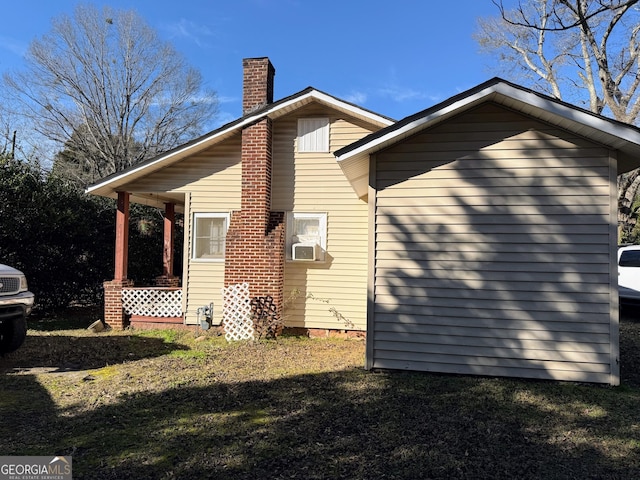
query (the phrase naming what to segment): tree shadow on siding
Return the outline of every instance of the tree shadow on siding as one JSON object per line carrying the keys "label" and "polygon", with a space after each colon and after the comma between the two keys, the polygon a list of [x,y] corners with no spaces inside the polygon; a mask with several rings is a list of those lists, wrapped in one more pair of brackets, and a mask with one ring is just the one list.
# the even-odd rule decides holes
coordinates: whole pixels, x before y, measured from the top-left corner
{"label": "tree shadow on siding", "polygon": [[[561,151],[555,139],[543,132],[524,130],[506,134],[502,131],[484,134],[485,139],[466,143],[465,152],[414,152],[404,144],[378,156],[377,181],[376,305],[373,338],[375,357],[373,367],[479,374],[571,379],[581,381],[608,381],[610,316],[609,185],[607,151],[578,138],[571,139],[579,146],[577,158],[592,156],[592,160],[576,165],[576,150],[560,153],[560,161],[569,165],[551,168],[547,162]],[[517,158],[534,159],[534,163],[514,168],[495,159],[495,146],[526,132],[536,145],[524,141]],[[443,135],[436,129],[413,140],[429,149],[429,134]]]}

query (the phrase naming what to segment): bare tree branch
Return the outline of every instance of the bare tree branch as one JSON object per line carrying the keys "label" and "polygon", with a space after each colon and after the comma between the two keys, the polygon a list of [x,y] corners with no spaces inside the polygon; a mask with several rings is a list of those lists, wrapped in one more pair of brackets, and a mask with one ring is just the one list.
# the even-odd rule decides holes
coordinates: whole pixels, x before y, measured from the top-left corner
{"label": "bare tree branch", "polygon": [[73,16],[62,16],[53,20],[51,32],[32,42],[26,56],[26,70],[4,75],[4,86],[20,104],[19,112],[33,123],[38,132],[47,138],[66,146],[69,152],[86,157],[82,160],[93,164],[88,182],[125,168],[153,155],[172,148],[201,133],[202,128],[217,112],[216,94],[204,89],[200,74],[188,66],[183,57],[168,44],[160,40],[155,32],[133,11],[116,11],[107,7],[101,10],[93,6],[77,6]]}
{"label": "bare tree branch", "polygon": [[[550,2],[551,8],[549,9],[550,15],[556,21],[550,24],[542,25],[538,23],[529,15],[527,7],[528,2],[519,1],[518,5],[514,10],[510,11],[505,8],[502,0],[492,0],[492,2],[498,9],[503,20],[508,23],[515,26],[557,32],[569,30],[579,26],[581,21],[579,18],[574,18],[572,21],[568,20],[562,11],[562,5],[566,6],[573,7],[575,3],[581,3],[570,0],[555,0]],[[627,9],[635,5],[639,0],[624,0],[609,1],[603,0],[595,1],[583,1],[587,5],[597,7],[593,10],[589,11],[585,9],[582,19],[588,22],[603,13],[608,12],[615,11],[619,9]]]}
{"label": "bare tree branch", "polygon": [[[479,21],[480,31],[475,37],[485,51],[497,56],[503,69],[517,74],[522,82],[565,101],[586,104],[592,112],[611,116],[620,121],[633,124],[638,122],[640,113],[640,46],[638,40],[640,33],[640,12],[637,0],[521,0],[514,9],[508,11],[501,0],[492,0],[498,9],[499,16]],[[619,223],[623,234],[628,234],[635,223],[632,204],[640,187],[637,171],[621,176],[618,183]]]}

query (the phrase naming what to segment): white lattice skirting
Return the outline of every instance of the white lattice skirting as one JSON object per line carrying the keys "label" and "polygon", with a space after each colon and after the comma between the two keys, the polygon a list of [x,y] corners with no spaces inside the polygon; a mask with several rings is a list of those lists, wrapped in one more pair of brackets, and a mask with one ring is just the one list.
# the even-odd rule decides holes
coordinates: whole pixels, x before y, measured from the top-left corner
{"label": "white lattice skirting", "polygon": [[182,289],[150,288],[126,288],[122,290],[122,301],[125,314],[154,317],[180,317],[182,314]]}
{"label": "white lattice skirting", "polygon": [[228,341],[235,340],[254,339],[254,333],[253,322],[251,316],[251,310],[249,288],[249,283],[243,283],[228,286],[222,289],[223,299],[223,316],[222,323],[225,333],[225,339]]}

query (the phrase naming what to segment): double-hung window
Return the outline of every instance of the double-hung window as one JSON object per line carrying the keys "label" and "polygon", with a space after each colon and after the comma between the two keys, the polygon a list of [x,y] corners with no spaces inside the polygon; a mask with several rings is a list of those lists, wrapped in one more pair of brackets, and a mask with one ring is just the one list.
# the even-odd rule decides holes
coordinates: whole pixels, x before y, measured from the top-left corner
{"label": "double-hung window", "polygon": [[193,219],[193,241],[192,258],[198,260],[219,261],[224,259],[226,235],[229,223],[229,214],[221,213],[195,213]]}

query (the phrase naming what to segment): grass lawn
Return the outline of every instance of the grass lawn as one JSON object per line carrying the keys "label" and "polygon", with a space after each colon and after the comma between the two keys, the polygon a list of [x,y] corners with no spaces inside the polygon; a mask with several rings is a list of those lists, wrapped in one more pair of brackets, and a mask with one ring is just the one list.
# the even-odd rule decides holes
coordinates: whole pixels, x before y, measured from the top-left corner
{"label": "grass lawn", "polygon": [[93,333],[84,330],[96,317],[86,316],[33,320],[26,343],[19,351],[0,359],[0,455],[72,455],[74,478],[99,479],[414,479],[418,478],[451,479],[625,479],[640,478],[640,315],[634,312],[621,321],[622,386],[614,388],[595,385],[397,372],[364,372],[364,341],[285,338],[274,341],[229,344],[216,335],[169,331],[136,331]]}

